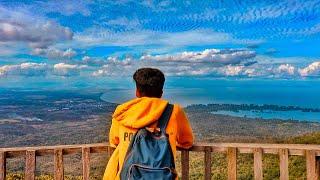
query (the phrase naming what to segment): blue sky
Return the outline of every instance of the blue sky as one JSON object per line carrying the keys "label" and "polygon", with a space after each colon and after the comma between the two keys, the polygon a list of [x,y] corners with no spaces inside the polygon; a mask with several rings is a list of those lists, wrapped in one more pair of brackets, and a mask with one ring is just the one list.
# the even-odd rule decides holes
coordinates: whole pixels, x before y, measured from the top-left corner
{"label": "blue sky", "polygon": [[320,73],[320,0],[290,0],[280,1],[265,0],[252,1],[240,0],[218,1],[136,1],[130,0],[108,1],[72,1],[6,1],[1,0],[0,8],[0,84],[33,82],[37,79],[48,83],[63,81],[86,83],[103,79],[113,79],[121,77],[129,78],[138,67],[157,67],[164,71],[168,76],[189,77],[202,77],[252,79],[262,78],[273,79],[319,79]]}

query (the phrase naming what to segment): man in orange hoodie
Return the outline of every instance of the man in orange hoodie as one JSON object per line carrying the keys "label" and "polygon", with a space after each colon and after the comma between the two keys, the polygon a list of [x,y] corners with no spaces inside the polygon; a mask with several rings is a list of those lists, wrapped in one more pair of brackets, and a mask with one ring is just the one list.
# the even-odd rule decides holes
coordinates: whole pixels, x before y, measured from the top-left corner
{"label": "man in orange hoodie", "polygon": [[[110,145],[116,148],[109,160],[103,179],[106,180],[112,180],[119,179],[121,169],[131,140],[136,132],[141,128],[147,127],[156,128],[158,119],[159,119],[168,103],[168,101],[161,99],[163,92],[163,88],[165,80],[164,74],[160,70],[151,68],[141,68],[134,73],[133,78],[136,84],[136,98],[118,106],[115,111],[112,117],[112,123],[109,135],[109,139]],[[175,104],[165,132],[169,135],[169,140],[174,156],[176,156],[176,147],[184,148],[186,149],[191,147],[193,143],[193,135],[191,127],[186,115],[180,105]]]}

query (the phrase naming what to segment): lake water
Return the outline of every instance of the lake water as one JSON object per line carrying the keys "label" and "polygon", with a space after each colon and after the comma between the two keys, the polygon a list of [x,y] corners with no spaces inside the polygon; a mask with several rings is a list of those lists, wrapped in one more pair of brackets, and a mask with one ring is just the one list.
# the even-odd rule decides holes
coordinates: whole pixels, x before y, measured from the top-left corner
{"label": "lake water", "polygon": [[[320,108],[320,80],[240,80],[236,79],[230,80],[222,79],[190,78],[171,78],[166,81],[166,86],[164,92],[164,98],[165,98],[174,103],[179,103],[185,106],[192,104],[226,103],[227,104],[269,104],[287,106],[296,106],[303,107]],[[102,97],[103,100],[118,103],[122,103],[135,97],[135,90],[132,82],[129,82],[128,88],[108,89]]]}
{"label": "lake water", "polygon": [[273,111],[269,110],[259,111],[252,110],[250,111],[240,110],[238,111],[216,111],[212,112],[213,114],[228,115],[238,117],[258,118],[268,119],[272,119],[291,120],[310,121],[316,122],[320,122],[320,112],[312,112],[292,111]]}
{"label": "lake water", "polygon": [[[311,108],[320,108],[320,80],[248,80],[228,79],[184,78],[171,78],[166,82],[166,86],[164,92],[164,98],[169,100],[172,103],[178,103],[184,106],[192,104],[208,104],[212,103],[229,104],[258,104],[256,105],[268,104],[286,106],[295,106]],[[314,121],[320,121],[320,113],[315,113],[295,111],[281,111],[273,112],[269,111],[259,112],[243,111],[241,112],[219,112],[221,113],[235,116],[260,117],[267,119],[277,118],[280,119],[290,119]],[[107,91],[102,95],[102,99],[109,102],[122,103],[135,97],[135,91],[132,81],[129,88],[125,88],[111,89]]]}

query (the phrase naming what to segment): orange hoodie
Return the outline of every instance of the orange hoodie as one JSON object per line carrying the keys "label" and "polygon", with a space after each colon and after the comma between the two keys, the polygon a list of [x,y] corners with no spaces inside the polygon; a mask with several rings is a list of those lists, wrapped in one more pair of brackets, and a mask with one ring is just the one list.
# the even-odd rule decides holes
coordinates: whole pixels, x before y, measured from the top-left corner
{"label": "orange hoodie", "polygon": [[[115,151],[110,158],[104,175],[103,180],[112,180],[119,179],[120,171],[122,167],[125,156],[131,139],[138,129],[148,126],[149,127],[156,127],[157,121],[161,115],[165,108],[168,103],[168,101],[158,98],[143,97],[141,98],[137,98],[127,102],[117,107],[112,117],[112,123],[109,136],[110,145],[116,147]],[[193,143],[193,135],[191,127],[189,122],[183,110],[179,105],[175,104],[173,110],[172,114],[167,126],[166,131],[169,135],[169,139],[174,156],[176,155],[176,147],[186,148],[186,149],[191,147]]]}

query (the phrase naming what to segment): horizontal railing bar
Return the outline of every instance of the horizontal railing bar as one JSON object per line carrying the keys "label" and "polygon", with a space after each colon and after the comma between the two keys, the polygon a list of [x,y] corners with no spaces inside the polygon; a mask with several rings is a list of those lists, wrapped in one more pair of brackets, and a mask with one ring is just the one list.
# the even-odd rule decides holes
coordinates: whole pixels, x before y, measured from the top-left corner
{"label": "horizontal railing bar", "polygon": [[54,153],[54,149],[63,149],[63,154],[66,155],[78,153],[82,153],[82,148],[90,148],[90,152],[93,153],[97,153],[106,152],[109,145],[106,143],[99,143],[95,144],[90,144],[70,145],[66,145],[48,146],[28,147],[7,148],[0,148],[0,151],[8,153],[7,154],[7,158],[18,157],[22,157],[24,156],[26,151],[31,150],[36,151],[36,156],[42,156],[51,155]]}
{"label": "horizontal railing bar", "polygon": [[312,144],[269,144],[251,143],[196,143],[193,147],[193,148],[204,147],[208,147],[206,146],[213,147],[228,147],[247,148],[260,148],[277,149],[281,149],[285,148],[290,149],[297,149],[308,150],[306,149],[320,150],[320,145]]}
{"label": "horizontal railing bar", "polygon": [[67,145],[63,145],[47,146],[43,146],[25,147],[16,147],[4,148],[0,148],[0,151],[4,151],[8,152],[10,151],[12,152],[17,151],[34,150],[53,150],[58,148],[59,149],[76,149],[84,147],[93,147],[97,148],[102,147],[107,147],[110,145],[107,143],[97,143],[93,144],[83,144]]}
{"label": "horizontal railing bar", "polygon": [[[203,152],[208,149],[212,152],[226,153],[228,148],[237,148],[239,153],[253,153],[254,149],[258,148],[262,149],[264,154],[278,154],[279,149],[288,149],[289,155],[293,155],[304,156],[306,150],[313,150],[316,154],[316,156],[320,156],[320,145],[300,144],[269,144],[247,143],[195,143],[192,148],[188,151]],[[66,155],[70,154],[81,153],[83,148],[90,148],[90,153],[99,153],[108,151],[109,143],[97,143],[95,144],[89,144],[67,145],[48,146],[28,147],[2,148],[0,148],[0,152],[6,152],[6,157],[8,158],[17,157],[21,157],[25,156],[26,151],[36,151],[36,156],[40,156],[51,155],[54,153],[54,149],[63,149],[63,154]],[[182,150],[179,147],[178,150]]]}

